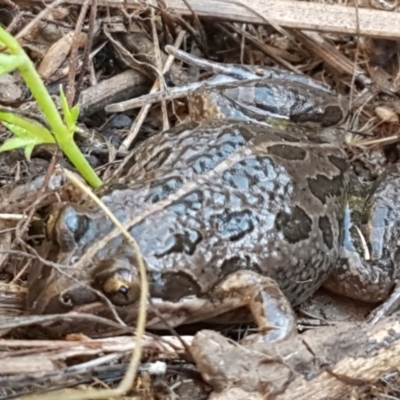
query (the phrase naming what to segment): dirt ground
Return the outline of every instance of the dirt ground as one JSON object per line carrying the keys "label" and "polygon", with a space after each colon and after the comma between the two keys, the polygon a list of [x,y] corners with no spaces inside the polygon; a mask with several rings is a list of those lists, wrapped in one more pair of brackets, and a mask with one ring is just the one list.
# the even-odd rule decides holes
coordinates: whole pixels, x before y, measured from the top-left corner
{"label": "dirt ground", "polygon": [[[146,137],[190,119],[186,98],[156,97],[152,104],[147,97],[131,108],[122,102],[160,91],[164,86],[173,87],[196,83],[212,76],[210,72],[175,59],[165,48],[167,44],[205,59],[219,62],[274,67],[311,77],[330,87],[344,101],[347,117],[342,126],[346,139],[345,147],[349,160],[366,180],[375,180],[388,164],[399,161],[400,67],[400,6],[393,0],[325,1],[240,1],[214,0],[145,2],[108,0],[67,0],[45,4],[35,0],[2,0],[0,11],[0,22],[21,44],[33,62],[55,102],[59,106],[59,86],[63,86],[69,105],[79,105],[82,131],[76,135],[76,141],[89,162],[105,182],[129,156],[129,151]],[[37,250],[44,238],[44,220],[50,205],[71,195],[55,166],[75,170],[54,145],[43,145],[34,149],[31,160],[27,161],[20,149],[0,154],[0,333],[0,399],[28,398],[73,400],[78,398],[153,399],[400,399],[398,368],[400,364],[400,314],[384,317],[376,325],[366,324],[366,319],[375,306],[340,298],[322,290],[297,310],[299,335],[275,346],[239,345],[238,340],[255,330],[253,325],[213,327],[203,325],[159,333],[149,332],[143,337],[139,372],[124,394],[105,391],[117,387],[130,365],[132,350],[140,348],[133,328],[93,315],[29,315],[25,308],[28,272],[38,258]],[[0,76],[0,107],[40,122],[44,119],[19,73],[15,71]],[[0,144],[12,135],[0,124]]]}

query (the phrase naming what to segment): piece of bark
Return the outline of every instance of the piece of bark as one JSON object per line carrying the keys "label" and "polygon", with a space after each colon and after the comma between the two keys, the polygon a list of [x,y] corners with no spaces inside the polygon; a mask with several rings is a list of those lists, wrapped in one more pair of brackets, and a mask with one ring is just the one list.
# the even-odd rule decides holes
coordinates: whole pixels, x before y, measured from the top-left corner
{"label": "piece of bark", "polygon": [[[132,351],[135,351],[136,341],[132,336],[106,338],[97,340],[93,340],[82,335],[68,338],[69,340],[56,341],[52,340],[24,340],[6,339],[0,340],[0,351],[2,358],[0,365],[0,377],[1,399],[14,398],[18,395],[26,394],[27,390],[39,399],[41,394],[51,391],[68,387],[73,387],[93,380],[110,382],[110,377],[115,381],[122,379],[126,371],[127,365],[126,361]],[[179,340],[174,337],[166,337],[160,338],[145,336],[142,341],[144,358],[150,355],[150,364],[141,364],[140,371],[148,373],[153,369],[153,374],[164,375],[167,368],[166,360],[178,360],[186,351]],[[182,337],[190,345],[192,337]]]}
{"label": "piece of bark", "polygon": [[243,346],[232,342],[213,331],[201,331],[196,335],[192,345],[192,354],[203,377],[215,390],[214,397],[209,398],[221,400],[235,399],[233,389],[239,389],[252,395],[259,394],[275,400],[341,399],[358,389],[364,388],[386,375],[397,370],[400,360],[400,313],[373,326],[345,323],[332,327],[319,328],[277,344],[272,345],[258,344]]}
{"label": "piece of bark", "polygon": [[80,110],[81,116],[87,116],[95,113],[99,111],[103,111],[105,106],[111,103],[121,102],[147,93],[151,84],[145,76],[133,70],[128,70],[109,79],[105,80],[94,86],[82,91],[78,103]]}
{"label": "piece of bark", "polygon": [[12,284],[0,281],[0,318],[5,317],[11,317],[23,314],[24,312],[25,306],[26,288],[16,284]]}
{"label": "piece of bark", "polygon": [[[266,19],[284,27],[342,34],[357,34],[380,38],[393,39],[400,39],[400,14],[395,12],[377,10],[373,9],[361,8],[357,11],[354,7],[292,0],[248,0],[244,2],[224,0],[191,0],[190,4],[195,13],[200,17],[206,17],[228,21],[236,21],[248,23],[262,24],[267,23]],[[102,6],[129,9],[143,9],[143,2],[136,0],[98,0],[98,6]],[[192,15],[190,11],[183,0],[165,0],[167,10],[177,14]],[[15,4],[32,6],[33,3],[42,4],[37,0],[16,0]],[[66,4],[82,4],[85,0],[66,0]],[[147,1],[157,7],[157,0]],[[356,17],[358,11],[358,22]]]}

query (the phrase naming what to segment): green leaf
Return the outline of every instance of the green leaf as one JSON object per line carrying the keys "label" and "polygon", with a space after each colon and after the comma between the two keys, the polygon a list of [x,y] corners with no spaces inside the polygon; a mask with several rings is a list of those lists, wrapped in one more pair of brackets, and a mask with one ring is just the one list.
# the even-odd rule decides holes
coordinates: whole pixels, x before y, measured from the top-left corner
{"label": "green leaf", "polygon": [[67,125],[68,129],[71,133],[72,136],[75,132],[77,128],[76,123],[78,119],[79,115],[79,107],[75,106],[71,109],[68,104],[66,97],[63,90],[62,86],[60,84],[60,99],[66,125]]}
{"label": "green leaf", "polygon": [[22,65],[20,64],[24,61],[19,56],[3,54],[0,54],[0,75],[2,75],[13,71],[17,69]]}
{"label": "green leaf", "polygon": [[0,147],[0,152],[2,152],[14,150],[31,144],[32,142],[29,140],[21,138],[15,137],[16,138],[11,138],[5,141]]}
{"label": "green leaf", "polygon": [[18,137],[27,139],[31,139],[39,143],[56,143],[55,138],[48,129],[41,125],[27,118],[22,117],[12,113],[0,112],[0,119],[7,128]]}
{"label": "green leaf", "polygon": [[[78,112],[70,110],[65,100],[64,109],[68,126],[64,121],[38,73],[35,69],[34,65],[17,40],[0,25],[0,44],[3,45],[8,54],[0,53],[0,74],[11,71],[18,68],[19,72],[32,93],[45,117],[48,125],[51,132],[42,126],[29,121],[25,121],[10,112],[2,112],[0,108],[0,120],[15,125],[21,129],[9,127],[9,129],[18,134],[20,138],[25,139],[26,156],[30,156],[32,149],[36,144],[45,143],[53,143],[56,141],[64,153],[92,187],[97,187],[101,186],[102,182],[88,162],[76,144],[73,140],[73,134],[78,128],[76,124]],[[33,139],[35,135],[40,135],[33,143],[28,139]],[[54,134],[56,139],[51,135]]]}
{"label": "green leaf", "polygon": [[68,128],[70,128],[70,122],[71,118],[70,109],[65,95],[63,89],[61,85],[60,86],[60,97],[61,105],[64,117],[66,123]]}
{"label": "green leaf", "polygon": [[74,125],[76,125],[76,123],[79,117],[80,111],[79,107],[78,106],[74,106],[71,110],[71,118]]}
{"label": "green leaf", "polygon": [[35,142],[38,144],[47,144],[56,143],[55,139],[51,133],[45,128],[39,125],[35,125],[35,129],[26,129],[23,127],[8,123],[7,122],[3,122],[6,127],[13,133],[20,138],[21,138]]}
{"label": "green leaf", "polygon": [[31,160],[31,156],[34,148],[35,146],[35,144],[29,144],[27,145],[26,146],[24,151],[25,157],[29,162]]}
{"label": "green leaf", "polygon": [[0,145],[0,153],[2,152],[14,150],[20,148],[25,147],[24,153],[27,160],[30,161],[31,157],[31,155],[36,144],[36,143],[27,139],[15,138],[11,138],[6,141],[1,147]]}
{"label": "green leaf", "polygon": [[[0,152],[3,152],[13,150],[20,148],[25,148],[24,153],[27,160],[30,160],[32,152],[35,146],[42,144],[55,143],[55,139],[47,129],[36,124],[31,123],[35,128],[33,132],[22,127],[14,124],[2,121],[3,123],[10,131],[16,135],[16,137],[6,140],[4,144],[0,148]],[[29,120],[25,120],[21,117],[17,117],[24,122],[30,122]]]}
{"label": "green leaf", "polygon": [[17,138],[12,138],[8,140],[1,146],[0,147],[0,153],[2,152],[14,150],[16,149],[25,147],[24,153],[27,160],[30,161],[31,157],[31,155],[36,144],[36,143],[33,142],[25,139]]}

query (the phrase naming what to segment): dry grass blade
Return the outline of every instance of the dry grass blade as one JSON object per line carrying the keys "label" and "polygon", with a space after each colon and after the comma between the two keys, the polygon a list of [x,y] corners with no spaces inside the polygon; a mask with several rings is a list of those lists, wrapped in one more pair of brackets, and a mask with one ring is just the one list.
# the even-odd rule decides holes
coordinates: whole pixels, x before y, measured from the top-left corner
{"label": "dry grass blade", "polygon": [[[152,102],[144,105],[140,111],[133,125],[132,126],[128,135],[125,139],[120,148],[120,150],[127,150],[133,141],[136,137],[150,109]],[[169,55],[164,65],[162,72],[164,74],[168,71],[172,64],[175,57]],[[150,91],[150,94],[156,93],[160,89],[161,79],[158,77]],[[179,47],[182,43],[185,35],[185,31],[181,31],[178,36],[175,42],[174,47]],[[129,105],[132,100],[128,100],[128,101],[120,103],[116,103],[117,108],[122,105],[127,105],[129,108]],[[120,171],[125,164],[123,162],[120,167],[116,172],[116,173]],[[111,104],[106,107],[114,106]]]}
{"label": "dry grass blade", "polygon": [[372,83],[363,70],[353,62],[343,55],[337,48],[326,41],[321,36],[314,32],[300,31],[294,31],[293,33],[297,38],[300,41],[318,57],[332,67],[332,69],[340,74],[355,75],[356,79],[364,85],[368,85]]}
{"label": "dry grass blade", "polygon": [[[281,57],[278,53],[279,49],[269,46],[253,37],[253,36],[244,30],[239,28],[234,24],[229,24],[229,28],[246,39],[246,41],[253,44],[255,48],[259,49],[261,51],[275,61],[280,65],[289,70],[298,74],[302,73],[298,69]],[[291,56],[296,57],[288,53],[288,54],[289,58]],[[220,25],[224,28],[224,23]]]}
{"label": "dry grass blade", "polygon": [[[155,13],[154,8],[151,8],[151,22],[153,42],[154,46],[155,64],[156,67],[163,77],[165,73],[163,69],[163,65],[162,60],[159,40],[156,26],[155,21],[156,17]],[[166,104],[166,102],[162,100],[161,104],[162,120],[163,121],[162,128],[163,131],[169,129],[169,122]],[[159,88],[165,83],[158,78],[157,80]],[[182,37],[184,37],[184,33]]]}
{"label": "dry grass blade", "polygon": [[[0,219],[9,220],[25,220],[29,217],[27,215],[19,214],[4,213],[0,213]],[[39,221],[40,219],[37,217],[33,217],[33,220],[35,220]]]}
{"label": "dry grass blade", "polygon": [[40,395],[23,396],[24,400],[50,400],[57,398],[60,400],[78,400],[101,399],[107,399],[113,396],[121,396],[128,392],[132,386],[140,363],[142,348],[142,342],[145,330],[148,295],[149,290],[145,267],[140,251],[139,247],[134,239],[125,228],[113,214],[101,201],[98,197],[71,173],[68,171],[64,171],[67,177],[77,186],[83,191],[101,208],[120,231],[127,241],[132,247],[137,257],[140,279],[141,290],[136,334],[135,349],[132,354],[129,366],[123,379],[117,387],[113,389],[88,389],[84,391],[75,389],[63,389]]}

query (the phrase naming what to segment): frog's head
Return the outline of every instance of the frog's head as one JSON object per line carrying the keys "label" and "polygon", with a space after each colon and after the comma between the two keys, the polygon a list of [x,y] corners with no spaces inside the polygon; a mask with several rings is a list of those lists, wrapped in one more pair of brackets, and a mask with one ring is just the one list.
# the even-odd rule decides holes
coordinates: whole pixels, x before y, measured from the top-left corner
{"label": "frog's head", "polygon": [[39,314],[65,313],[73,309],[74,307],[92,303],[105,296],[115,305],[126,305],[136,302],[140,295],[140,285],[134,256],[104,258],[100,261],[96,258],[83,268],[77,264],[87,249],[99,239],[99,223],[105,224],[104,216],[100,219],[97,213],[85,207],[70,203],[66,203],[53,209],[49,216],[46,226],[46,233],[47,239],[42,248],[43,262],[36,264],[29,275],[29,289],[27,297],[27,307],[32,313]]}

